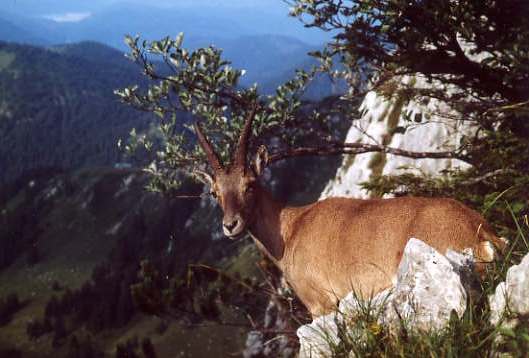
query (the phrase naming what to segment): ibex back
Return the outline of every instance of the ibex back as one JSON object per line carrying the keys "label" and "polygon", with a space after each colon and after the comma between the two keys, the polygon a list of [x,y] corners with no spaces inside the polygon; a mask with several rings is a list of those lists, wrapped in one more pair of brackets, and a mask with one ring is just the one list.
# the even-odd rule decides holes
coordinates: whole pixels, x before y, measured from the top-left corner
{"label": "ibex back", "polygon": [[249,114],[230,166],[224,167],[198,125],[195,129],[201,146],[207,155],[213,175],[196,171],[197,176],[211,186],[211,191],[224,211],[223,228],[225,235],[234,239],[248,231],[259,248],[276,263],[294,290],[313,316],[324,314],[336,307],[336,302],[353,289],[365,297],[376,293],[392,285],[405,246],[410,237],[416,237],[443,253],[448,249],[459,251],[470,248],[479,262],[491,262],[494,257],[494,245],[503,245],[502,240],[496,237],[491,228],[479,214],[460,203],[452,199],[408,197],[389,199],[362,200],[343,198],[331,198],[300,207],[289,207],[277,201],[259,184],[258,179],[266,164],[266,151],[259,150],[252,165],[246,164],[247,146],[253,114]]}

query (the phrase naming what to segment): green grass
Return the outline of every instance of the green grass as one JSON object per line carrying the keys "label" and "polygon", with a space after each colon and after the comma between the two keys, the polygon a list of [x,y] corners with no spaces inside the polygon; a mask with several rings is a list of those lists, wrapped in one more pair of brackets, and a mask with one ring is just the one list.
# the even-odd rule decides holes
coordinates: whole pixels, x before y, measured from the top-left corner
{"label": "green grass", "polygon": [[98,337],[98,341],[107,355],[112,358],[115,354],[115,348],[117,344],[125,342],[135,337],[141,338],[149,336],[159,357],[219,357],[233,354],[240,357],[240,349],[244,344],[246,330],[242,328],[225,326],[213,323],[208,323],[191,327],[179,322],[171,322],[165,332],[161,332],[157,329],[162,322],[160,318],[153,316],[142,316],[137,317],[125,327],[107,332],[103,336]]}
{"label": "green grass", "polygon": [[[92,269],[105,258],[114,244],[114,239],[103,233],[110,225],[99,226],[92,224],[95,222],[108,221],[107,217],[118,220],[109,215],[102,220],[96,220],[95,216],[87,210],[80,209],[82,198],[65,198],[60,195],[50,210],[46,210],[43,216],[39,217],[39,228],[41,233],[38,239],[39,254],[41,258],[35,265],[29,266],[25,255],[21,255],[14,263],[0,272],[0,295],[5,295],[11,292],[16,292],[23,298],[31,297],[36,295],[45,296],[51,294],[51,285],[56,280],[66,287],[75,288],[90,277]],[[25,204],[26,199],[31,201],[31,197],[26,195],[24,189],[7,205],[11,210]]]}

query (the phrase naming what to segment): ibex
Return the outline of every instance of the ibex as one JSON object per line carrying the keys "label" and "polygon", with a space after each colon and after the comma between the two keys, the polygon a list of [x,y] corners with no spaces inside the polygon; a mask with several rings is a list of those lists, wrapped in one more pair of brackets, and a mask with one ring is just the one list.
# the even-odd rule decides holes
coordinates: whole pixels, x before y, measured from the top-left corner
{"label": "ibex", "polygon": [[271,195],[258,181],[267,163],[265,151],[259,150],[251,165],[247,165],[247,150],[253,115],[249,115],[246,121],[230,164],[224,166],[198,124],[194,124],[198,142],[206,154],[213,173],[197,172],[197,176],[209,185],[224,213],[223,230],[227,238],[236,239],[248,232],[258,246],[282,271],[287,281],[314,317],[328,312],[336,306],[336,302],[354,289],[364,296],[374,294],[392,285],[408,238],[417,237],[443,254],[448,248],[460,252],[470,247],[478,261],[489,262],[494,258],[494,245],[502,245],[502,241],[479,214],[457,201],[442,198],[404,197],[397,198],[364,200],[345,198],[331,198],[298,207],[291,207],[273,199]]}

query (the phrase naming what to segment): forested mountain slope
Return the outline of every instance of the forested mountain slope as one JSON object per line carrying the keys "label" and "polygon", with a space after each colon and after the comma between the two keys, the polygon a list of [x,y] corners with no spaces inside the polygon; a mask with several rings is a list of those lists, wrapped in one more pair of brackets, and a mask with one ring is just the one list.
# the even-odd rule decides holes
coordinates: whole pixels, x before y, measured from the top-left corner
{"label": "forested mountain slope", "polygon": [[[140,262],[147,258],[166,280],[173,276],[177,281],[187,277],[188,264],[205,264],[225,270],[237,277],[252,278],[252,282],[260,282],[257,266],[259,256],[250,241],[211,240],[212,236],[219,237],[221,215],[214,207],[212,198],[189,200],[155,194],[143,190],[148,179],[145,173],[135,169],[93,168],[67,172],[52,169],[29,172],[12,183],[0,187],[0,300],[9,295],[17,295],[23,304],[5,318],[0,315],[0,354],[21,354],[25,357],[66,357],[78,344],[93,352],[88,357],[99,357],[96,352],[104,352],[108,356],[116,356],[116,344],[124,344],[135,337],[151,339],[159,357],[172,357],[176,346],[181,356],[222,356],[243,351],[247,319],[239,316],[230,317],[243,326],[230,327],[206,320],[190,325],[185,312],[175,316],[154,317],[141,312],[131,295],[131,285],[141,282]],[[275,168],[268,183],[277,198],[300,204],[313,200],[339,164],[339,158],[305,158],[282,163]],[[181,194],[193,195],[203,192],[200,184],[185,183]],[[258,318],[264,310],[265,302],[251,307]],[[296,172],[297,181],[288,180]],[[258,299],[264,299],[268,296],[259,294]],[[176,298],[188,299],[185,295]]]}
{"label": "forested mountain slope", "polygon": [[[10,293],[18,296],[23,304],[13,316],[5,320],[5,312],[0,310],[0,357],[15,357],[20,354],[25,357],[71,357],[72,339],[83,341],[86,334],[91,336],[90,350],[95,352],[85,357],[97,357],[96,352],[103,351],[109,356],[114,356],[117,343],[123,342],[134,335],[152,338],[161,356],[166,356],[175,342],[185,342],[193,332],[184,332],[177,323],[161,332],[156,328],[164,322],[139,313],[130,294],[130,285],[138,281],[139,261],[149,259],[167,274],[180,274],[186,271],[188,263],[205,262],[214,263],[225,254],[228,258],[238,248],[210,242],[207,209],[202,214],[201,228],[192,235],[184,223],[192,218],[200,200],[177,200],[144,191],[147,176],[139,170],[88,169],[67,173],[54,170],[35,171],[0,189],[0,301]],[[73,298],[75,309],[63,317],[67,320],[66,331],[53,332],[61,320],[52,319],[53,327],[38,329],[34,322],[42,322],[42,316],[61,312],[53,305],[63,307],[64,297]],[[187,352],[194,350],[202,354],[209,349],[234,351],[241,344],[240,339],[228,344],[225,336],[234,335],[236,330],[223,333],[212,343],[178,347]],[[201,191],[197,185],[186,185],[186,192]]]}
{"label": "forested mountain slope", "polygon": [[119,51],[94,43],[86,43],[50,49],[14,44],[0,43],[0,137],[2,141],[0,148],[0,182],[15,178],[26,170],[45,167],[75,168],[83,166],[110,165],[120,159],[116,143],[120,137],[126,138],[132,127],[145,128],[149,122],[149,116],[121,105],[113,93],[114,89],[134,83],[141,83],[143,79],[136,66],[125,58]]}
{"label": "forested mountain slope", "polygon": [[[154,117],[122,105],[112,91],[133,84],[142,84],[145,80],[140,68],[126,58],[122,52],[95,42],[83,42],[46,48],[10,43],[0,42],[0,137],[2,141],[0,148],[0,182],[14,179],[28,170],[47,167],[67,169],[102,165],[111,166],[121,160],[117,144],[119,138],[127,139],[131,129],[146,130]],[[233,61],[233,66],[246,70],[247,74],[240,80],[243,87],[258,82],[264,93],[273,93],[276,87],[292,76],[296,67],[308,68],[316,62],[305,55],[309,48],[303,42],[286,37],[265,35],[248,37],[226,42],[224,58]],[[339,92],[328,80],[320,79],[309,87],[308,98],[317,99]]]}

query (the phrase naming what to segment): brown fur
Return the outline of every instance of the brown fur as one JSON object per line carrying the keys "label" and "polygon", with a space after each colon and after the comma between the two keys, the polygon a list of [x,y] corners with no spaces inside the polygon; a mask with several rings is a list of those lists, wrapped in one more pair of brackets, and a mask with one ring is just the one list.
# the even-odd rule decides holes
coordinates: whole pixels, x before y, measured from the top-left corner
{"label": "brown fur", "polygon": [[[285,248],[284,256],[278,262],[285,275],[300,298],[315,316],[323,314],[335,307],[337,301],[353,289],[365,297],[375,294],[392,285],[407,241],[412,237],[418,238],[443,253],[448,249],[462,251],[466,248],[472,248],[476,254],[481,241],[488,239],[493,233],[479,214],[451,199],[405,197],[393,199],[361,200],[338,198],[332,198],[301,208],[285,208],[291,218],[282,231]],[[480,260],[491,261],[491,257],[479,257]],[[480,224],[482,229],[478,232]]]}
{"label": "brown fur", "polygon": [[[479,214],[453,199],[409,197],[365,200],[341,198],[331,198],[301,207],[289,207],[277,202],[260,186],[252,175],[246,176],[240,172],[232,172],[215,181],[215,187],[219,194],[219,201],[226,215],[241,213],[246,227],[258,245],[278,266],[299,297],[315,317],[333,309],[338,300],[354,289],[365,297],[391,286],[408,239],[412,237],[418,238],[444,254],[448,248],[459,252],[469,247],[473,249],[479,260],[489,262],[493,259],[486,250],[481,249],[483,242],[489,240],[495,243],[497,239],[492,230]],[[246,198],[238,188],[252,184],[251,198]]]}

